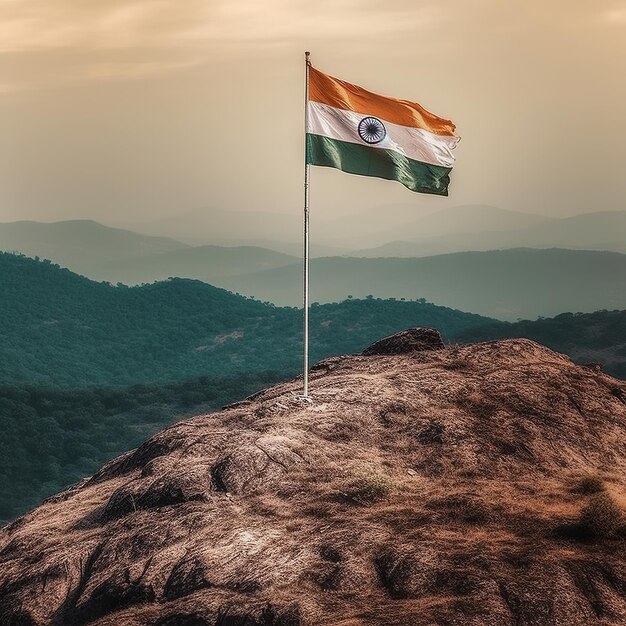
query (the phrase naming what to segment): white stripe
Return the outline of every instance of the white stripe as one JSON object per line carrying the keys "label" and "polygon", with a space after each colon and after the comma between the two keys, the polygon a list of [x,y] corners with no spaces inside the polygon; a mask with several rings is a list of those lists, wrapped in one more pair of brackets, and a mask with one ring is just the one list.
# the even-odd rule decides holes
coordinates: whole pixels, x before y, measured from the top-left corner
{"label": "white stripe", "polygon": [[448,167],[452,167],[455,160],[452,151],[459,141],[459,137],[444,136],[438,135],[422,129],[395,124],[381,119],[387,134],[381,142],[374,144],[368,143],[362,140],[358,132],[358,126],[361,120],[369,116],[348,110],[341,109],[313,101],[308,101],[309,125],[307,132],[347,142],[399,152],[408,158],[430,164]]}

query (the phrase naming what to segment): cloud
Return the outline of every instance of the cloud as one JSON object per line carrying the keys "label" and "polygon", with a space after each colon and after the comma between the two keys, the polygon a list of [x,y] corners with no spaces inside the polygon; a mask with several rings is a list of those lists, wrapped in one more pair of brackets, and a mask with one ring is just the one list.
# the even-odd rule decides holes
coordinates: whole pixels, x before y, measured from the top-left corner
{"label": "cloud", "polygon": [[[483,34],[533,31],[538,28],[554,31],[578,24],[588,24],[589,14],[604,14],[608,22],[625,21],[626,10],[600,0],[592,5],[584,0],[565,0],[552,4],[537,0],[512,5],[495,0],[451,0],[447,3],[409,0],[318,0],[314,3],[297,0],[197,0],[96,0],[0,0],[0,64],[9,65],[10,81],[5,80],[4,90],[17,90],[43,84],[82,80],[131,79],[164,75],[207,62],[229,46],[238,50],[266,48],[292,44],[321,47],[321,43],[332,43],[334,49],[366,50],[384,46],[399,50],[431,49],[447,40],[450,45],[467,34],[467,24],[478,25]],[[50,71],[49,56],[61,53],[64,59]]]}
{"label": "cloud", "polygon": [[[270,48],[288,43],[328,40],[343,41],[370,41],[377,45],[401,35],[415,34],[441,22],[445,15],[436,3],[417,3],[401,0],[391,4],[378,0],[320,0],[313,4],[297,0],[211,0],[186,0],[182,3],[166,0],[101,0],[92,3],[81,0],[0,0],[0,64],[8,67],[12,80],[5,83],[4,91],[14,91],[52,83],[115,78],[139,79],[168,73],[203,63],[225,46]],[[54,58],[63,59],[55,65]]]}
{"label": "cloud", "polygon": [[291,0],[274,0],[262,3],[257,0],[222,0],[212,3],[204,18],[182,35],[197,40],[207,40],[271,41],[328,38],[370,38],[373,43],[391,34],[417,32],[440,21],[444,13],[436,4],[399,2],[390,5],[374,0],[319,0],[315,3],[295,2]]}
{"label": "cloud", "polygon": [[198,0],[185,0],[184,4],[163,0],[104,0],[92,2],[61,0],[51,3],[46,0],[4,0],[0,5],[0,52],[32,51],[59,48],[111,49],[128,47],[193,45],[226,40],[269,40],[307,36],[373,36],[419,28],[437,20],[441,11],[434,5],[399,2],[394,8],[374,0],[320,0],[314,4],[284,0],[215,0],[209,3]]}
{"label": "cloud", "polygon": [[202,3],[193,0],[188,0],[179,6],[165,0],[107,0],[89,3],[65,0],[59,0],[53,3],[36,0],[5,0],[0,5],[0,52],[22,52],[52,49],[109,49],[150,45],[194,19]]}
{"label": "cloud", "polygon": [[[78,0],[0,0],[0,63],[8,67],[12,80],[4,83],[4,92],[59,82],[114,78],[134,79],[168,73],[202,63],[223,45],[272,47],[290,42],[332,39],[347,41],[353,39],[381,41],[401,33],[415,33],[442,20],[442,11],[434,4],[419,4],[401,0],[390,6],[380,0],[320,0],[313,4],[295,0],[211,0],[186,0],[182,2],[167,0],[100,0],[93,2]],[[50,71],[50,54],[64,59]],[[136,59],[137,51],[143,52],[141,60]]]}
{"label": "cloud", "polygon": [[604,13],[604,17],[607,22],[614,24],[626,24],[626,5],[621,7],[616,7],[609,10]]}

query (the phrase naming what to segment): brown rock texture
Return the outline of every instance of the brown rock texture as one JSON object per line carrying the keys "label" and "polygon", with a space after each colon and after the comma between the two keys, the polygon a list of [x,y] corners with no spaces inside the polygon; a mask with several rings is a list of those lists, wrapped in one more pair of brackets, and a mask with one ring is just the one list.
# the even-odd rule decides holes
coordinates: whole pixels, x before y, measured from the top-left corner
{"label": "brown rock texture", "polygon": [[626,472],[626,384],[526,340],[510,340],[393,355],[334,357],[315,366],[312,377],[312,403],[301,402],[299,380],[275,386],[220,412],[179,422],[0,531],[0,625],[15,626],[72,625],[127,626],[605,626],[626,624]]}
{"label": "brown rock texture", "polygon": [[408,353],[415,351],[440,349],[444,347],[444,343],[440,334],[436,329],[416,327],[408,329],[377,341],[365,349],[361,354],[365,356],[384,355],[392,355]]}

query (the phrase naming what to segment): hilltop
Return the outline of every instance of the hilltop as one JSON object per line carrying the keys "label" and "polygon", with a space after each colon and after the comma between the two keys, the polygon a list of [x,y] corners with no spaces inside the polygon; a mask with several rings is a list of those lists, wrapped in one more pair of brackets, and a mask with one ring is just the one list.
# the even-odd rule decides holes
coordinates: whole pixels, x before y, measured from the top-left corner
{"label": "hilltop", "polygon": [[444,348],[433,332],[408,333],[424,343],[403,354],[403,341],[375,346],[364,356],[335,357],[314,367],[311,404],[300,402],[298,380],[272,387],[222,411],[179,422],[0,531],[0,624],[63,624],[103,626],[208,626],[246,624],[260,626],[376,625],[527,626],[618,626],[626,620],[625,474],[626,384],[524,339]]}
{"label": "hilltop", "polygon": [[82,272],[96,271],[98,267],[114,258],[129,259],[187,249],[187,245],[168,237],[157,237],[145,235],[123,229],[109,227],[94,221],[84,219],[48,223],[24,220],[15,222],[0,223],[0,250],[25,254],[49,259]]}

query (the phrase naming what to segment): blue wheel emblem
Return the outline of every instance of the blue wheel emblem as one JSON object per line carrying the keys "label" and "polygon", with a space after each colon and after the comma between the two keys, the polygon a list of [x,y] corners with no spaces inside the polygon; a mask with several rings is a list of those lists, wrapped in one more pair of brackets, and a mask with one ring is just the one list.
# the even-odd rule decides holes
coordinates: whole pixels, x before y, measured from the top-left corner
{"label": "blue wheel emblem", "polygon": [[369,144],[376,144],[381,142],[386,136],[386,130],[381,120],[375,117],[368,116],[361,120],[358,125],[358,134],[363,141]]}

